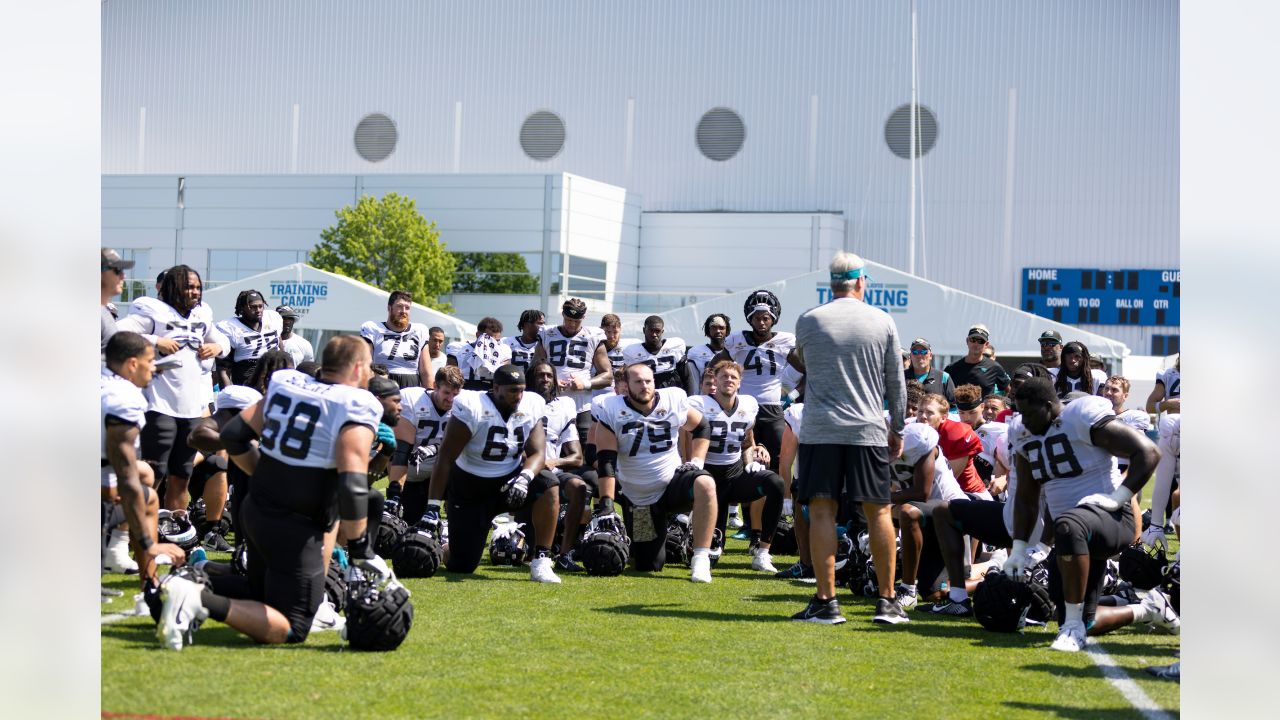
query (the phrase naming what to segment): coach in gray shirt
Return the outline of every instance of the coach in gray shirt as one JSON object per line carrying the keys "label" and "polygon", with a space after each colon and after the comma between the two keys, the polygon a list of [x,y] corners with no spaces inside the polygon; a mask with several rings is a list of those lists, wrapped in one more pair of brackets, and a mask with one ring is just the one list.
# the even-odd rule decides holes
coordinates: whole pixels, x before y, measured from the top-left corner
{"label": "coach in gray shirt", "polygon": [[799,476],[795,496],[798,503],[809,505],[809,538],[818,591],[807,607],[792,619],[829,624],[845,622],[835,597],[834,567],[836,546],[835,523],[839,502],[861,502],[867,519],[880,596],[873,621],[880,623],[900,623],[909,619],[894,597],[895,543],[890,508],[891,478],[890,463],[901,451],[906,397],[897,327],[888,314],[863,302],[867,281],[863,260],[855,254],[840,252],[830,261],[830,285],[834,299],[801,315],[796,322],[797,354],[806,372],[805,403],[799,440]]}

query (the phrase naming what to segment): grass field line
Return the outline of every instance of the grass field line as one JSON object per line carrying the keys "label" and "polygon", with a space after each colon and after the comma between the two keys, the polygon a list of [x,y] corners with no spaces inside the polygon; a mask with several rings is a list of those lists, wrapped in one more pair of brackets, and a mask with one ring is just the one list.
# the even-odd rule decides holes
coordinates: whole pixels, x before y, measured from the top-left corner
{"label": "grass field line", "polygon": [[104,625],[115,623],[141,616],[143,613],[138,612],[134,609],[122,612],[112,613],[105,614],[101,616],[101,624]]}
{"label": "grass field line", "polygon": [[1086,644],[1086,651],[1091,659],[1099,668],[1110,684],[1117,689],[1126,700],[1147,720],[1171,720],[1172,716],[1165,711],[1142,690],[1114,660],[1097,641]]}

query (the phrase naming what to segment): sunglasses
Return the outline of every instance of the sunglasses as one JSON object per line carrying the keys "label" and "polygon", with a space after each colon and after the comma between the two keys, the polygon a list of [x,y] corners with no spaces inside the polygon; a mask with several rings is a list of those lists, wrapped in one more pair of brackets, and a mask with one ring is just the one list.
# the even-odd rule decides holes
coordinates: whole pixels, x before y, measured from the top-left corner
{"label": "sunglasses", "polygon": [[967,338],[968,343],[985,343],[986,341],[985,339],[977,336]]}
{"label": "sunglasses", "polygon": [[912,355],[921,356],[927,355],[930,351],[926,349],[912,349],[911,352]]}

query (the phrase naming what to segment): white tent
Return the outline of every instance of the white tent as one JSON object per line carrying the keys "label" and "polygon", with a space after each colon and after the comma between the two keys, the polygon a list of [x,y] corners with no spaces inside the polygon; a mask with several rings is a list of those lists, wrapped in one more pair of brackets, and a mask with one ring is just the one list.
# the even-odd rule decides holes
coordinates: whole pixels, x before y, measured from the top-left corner
{"label": "white tent", "polygon": [[[1077,340],[1084,343],[1094,356],[1121,359],[1131,354],[1129,348],[1123,343],[914,276],[867,260],[866,269],[870,281],[865,300],[893,315],[904,349],[916,336],[930,340],[935,357],[958,357],[967,353],[965,342],[967,330],[977,322],[986,325],[999,356],[1039,356],[1038,336],[1046,330],[1057,330],[1065,341]],[[703,340],[703,320],[712,313],[722,312],[729,316],[735,329],[744,328],[743,304],[753,288],[662,313],[666,336],[680,336],[690,345]],[[778,331],[794,331],[795,319],[804,311],[830,300],[829,273],[824,269],[761,286],[779,296],[783,311],[777,326]]]}
{"label": "white tent", "polygon": [[[295,263],[211,289],[204,294],[204,301],[212,307],[216,320],[232,317],[237,296],[242,290],[255,289],[263,294],[270,308],[287,304],[300,315],[295,330],[314,343],[338,333],[358,333],[361,325],[368,320],[385,320],[389,293],[367,284],[301,263]],[[415,303],[411,312],[411,321],[442,328],[448,341],[474,338],[476,326],[443,313]]]}

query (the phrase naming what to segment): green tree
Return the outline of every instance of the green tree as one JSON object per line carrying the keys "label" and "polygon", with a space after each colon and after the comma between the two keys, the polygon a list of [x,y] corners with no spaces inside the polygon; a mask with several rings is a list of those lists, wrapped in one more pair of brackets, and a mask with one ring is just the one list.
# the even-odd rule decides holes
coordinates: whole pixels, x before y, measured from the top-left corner
{"label": "green tree", "polygon": [[417,211],[415,200],[391,192],[379,199],[369,195],[362,196],[354,207],[349,205],[334,212],[339,222],[321,232],[321,240],[310,253],[309,263],[315,267],[364,282],[386,291],[403,290],[412,293],[416,302],[438,310],[451,311],[449,304],[441,302],[438,296],[451,290],[455,262],[454,255],[446,250],[434,222],[429,222]]}
{"label": "green tree", "polygon": [[459,293],[534,294],[539,292],[538,278],[530,274],[525,258],[517,253],[495,253],[455,252],[456,267],[453,291]]}

